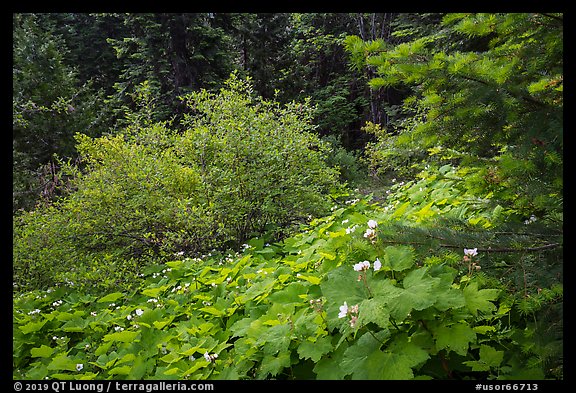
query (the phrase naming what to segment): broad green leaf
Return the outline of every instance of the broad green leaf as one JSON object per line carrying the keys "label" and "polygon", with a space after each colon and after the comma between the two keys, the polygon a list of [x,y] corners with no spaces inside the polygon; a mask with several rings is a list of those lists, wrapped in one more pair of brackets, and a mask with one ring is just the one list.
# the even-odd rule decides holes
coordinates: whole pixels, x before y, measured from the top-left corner
{"label": "broad green leaf", "polygon": [[165,371],[164,370],[164,375],[174,375],[181,371],[180,370],[180,369],[176,367],[172,367],[174,368],[169,369]]}
{"label": "broad green leaf", "polygon": [[393,271],[402,271],[410,268],[414,263],[414,252],[411,247],[403,246],[389,246],[384,249],[385,253],[383,263],[383,268],[388,268]]}
{"label": "broad green leaf", "polygon": [[486,334],[489,332],[495,332],[496,330],[497,329],[493,326],[484,325],[480,326],[476,326],[473,328],[476,333],[483,334],[485,335]]}
{"label": "broad green leaf", "polygon": [[199,310],[209,314],[214,315],[218,317],[224,316],[226,313],[226,312],[213,306],[207,306],[199,309]]}
{"label": "broad green leaf", "polygon": [[487,345],[481,344],[479,353],[481,358],[477,361],[468,361],[462,362],[472,368],[472,371],[488,371],[492,368],[496,368],[500,366],[502,362],[504,355],[504,351],[499,351]]}
{"label": "broad green leaf", "polygon": [[290,334],[291,328],[290,324],[287,323],[279,325],[276,325],[266,329],[264,331],[260,336],[258,342],[259,344],[263,345],[263,352],[266,354],[274,354],[287,349],[290,343]]}
{"label": "broad green leaf", "polygon": [[141,293],[152,298],[157,298],[159,294],[165,292],[169,287],[170,289],[170,285],[165,285],[158,287],[154,288],[150,288],[144,289]]}
{"label": "broad green leaf", "polygon": [[267,277],[263,280],[257,282],[252,285],[241,295],[237,298],[241,303],[245,303],[246,301],[251,300],[263,295],[267,295],[275,283],[275,277]]}
{"label": "broad green leaf", "polygon": [[266,378],[269,374],[273,377],[279,373],[285,368],[290,366],[290,359],[291,351],[283,351],[275,355],[267,354],[263,357],[260,368],[257,375],[258,378]]}
{"label": "broad green leaf", "polygon": [[461,290],[459,290],[450,286],[445,286],[443,285],[434,292],[436,301],[434,304],[434,307],[441,311],[445,311],[452,308],[455,309],[466,306],[465,298]]}
{"label": "broad green leaf", "polygon": [[175,351],[173,351],[158,359],[166,363],[173,363],[181,359],[182,359],[182,355],[179,354]]}
{"label": "broad green leaf", "polygon": [[125,296],[126,295],[120,292],[113,292],[115,293],[111,293],[101,298],[96,302],[101,303],[109,303],[114,302],[120,298]]}
{"label": "broad green leaf", "polygon": [[27,334],[35,332],[41,330],[42,328],[48,321],[47,319],[43,319],[42,321],[36,322],[30,322],[23,326],[19,326],[19,329],[25,334]]}
{"label": "broad green leaf", "polygon": [[94,352],[95,356],[99,356],[105,354],[110,348],[114,342],[115,341],[109,341],[99,346]]}
{"label": "broad green leaf", "polygon": [[458,323],[450,326],[441,325],[435,329],[434,328],[433,334],[436,341],[436,348],[439,350],[444,349],[451,350],[460,355],[465,356],[471,342],[475,342],[476,338],[476,334],[472,328],[467,324],[462,323]]}
{"label": "broad green leaf", "polygon": [[350,373],[349,370],[346,370],[340,367],[342,359],[347,348],[347,347],[344,343],[329,355],[322,358],[317,362],[316,361],[313,371],[317,374],[317,379],[322,380],[342,380],[346,375]]}
{"label": "broad green leaf", "polygon": [[325,308],[329,324],[335,326],[341,326],[341,319],[338,318],[339,308],[345,302],[350,306],[358,304],[366,298],[368,294],[362,283],[357,281],[358,273],[354,271],[352,266],[343,265],[327,274],[320,285],[323,295],[326,299]]}
{"label": "broad green leaf", "polygon": [[301,296],[306,294],[308,290],[308,287],[299,282],[292,282],[284,287],[282,290],[277,291],[270,294],[269,298],[272,303],[276,304],[280,303],[285,304],[302,304],[303,300]]}
{"label": "broad green leaf", "polygon": [[404,215],[407,209],[410,205],[410,202],[405,202],[395,210],[393,214],[392,213],[391,218],[399,218]]}
{"label": "broad green leaf", "polygon": [[207,366],[209,365],[208,361],[206,361],[204,357],[196,359],[192,362],[192,366],[180,375],[184,376],[187,375],[191,375],[198,370]]}
{"label": "broad green leaf", "polygon": [[390,318],[390,314],[386,303],[387,299],[378,297],[373,297],[375,298],[363,300],[359,305],[358,325],[363,325],[372,322],[384,329],[388,329],[390,323],[389,318]]}
{"label": "broad green leaf", "polygon": [[130,372],[132,367],[128,365],[123,365],[125,366],[116,367],[108,371],[108,374],[113,375],[128,375]]}
{"label": "broad green leaf", "polygon": [[373,351],[367,358],[363,368],[359,370],[352,375],[353,379],[389,380],[408,380],[413,379],[414,375],[410,366],[411,364],[410,360],[406,357],[402,355],[394,353],[378,351]]}
{"label": "broad green leaf", "polygon": [[125,331],[111,333],[104,336],[103,339],[104,342],[112,341],[113,342],[118,342],[129,343],[135,341],[136,337],[139,335],[139,332],[124,330]]}
{"label": "broad green leaf", "polygon": [[501,291],[497,289],[486,289],[478,290],[478,284],[475,282],[470,282],[470,284],[464,288],[463,292],[467,306],[471,313],[476,316],[479,311],[485,313],[491,313],[496,310],[496,306],[491,302],[496,301]]}
{"label": "broad green leaf", "polygon": [[51,357],[51,356],[56,349],[54,348],[49,347],[45,345],[41,345],[41,346],[37,348],[32,348],[30,351],[32,359],[33,358],[39,357],[46,358]]}
{"label": "broad green leaf", "polygon": [[127,363],[132,362],[136,359],[136,355],[133,353],[127,353],[127,354],[118,359],[116,363],[117,364]]}
{"label": "broad green leaf", "polygon": [[75,360],[68,358],[66,354],[61,354],[52,359],[51,363],[47,366],[48,370],[59,370],[76,371],[76,367],[77,363]]}
{"label": "broad green leaf", "polygon": [[91,322],[87,319],[78,317],[74,317],[74,318],[69,320],[64,324],[62,325],[61,330],[65,331],[66,332],[83,332],[89,324]]}
{"label": "broad green leaf", "polygon": [[174,317],[172,316],[167,319],[159,321],[155,321],[153,322],[153,326],[157,329],[161,330],[162,329],[166,326],[170,324],[174,319]]}
{"label": "broad green leaf", "polygon": [[416,212],[414,214],[417,218],[417,222],[423,221],[424,220],[434,215],[435,211],[430,209],[434,203],[434,201],[432,201]]}
{"label": "broad green leaf", "polygon": [[388,333],[377,332],[373,335],[368,332],[364,334],[347,348],[341,362],[341,367],[349,374],[355,374],[357,378],[362,379],[361,375],[365,375],[367,378],[366,369],[366,360],[372,353],[379,350],[382,340]]}
{"label": "broad green leaf", "polygon": [[298,347],[297,351],[301,359],[310,358],[314,363],[318,362],[323,355],[330,352],[333,348],[333,345],[331,343],[331,337],[327,336],[317,338],[315,342],[308,340],[304,340]]}
{"label": "broad green leaf", "polygon": [[131,368],[130,372],[126,378],[133,380],[139,380],[143,378],[146,374],[152,370],[152,368],[156,363],[156,358],[148,358],[145,356],[137,356]]}
{"label": "broad green leaf", "polygon": [[394,299],[389,300],[390,314],[397,320],[403,320],[407,317],[411,310],[422,310],[431,306],[436,302],[434,291],[441,278],[433,277],[427,274],[427,268],[419,268],[412,271],[404,278],[403,282],[404,290],[397,295]]}
{"label": "broad green leaf", "polygon": [[322,279],[318,277],[310,275],[307,275],[299,273],[297,274],[297,278],[305,280],[313,284],[314,285],[319,285]]}

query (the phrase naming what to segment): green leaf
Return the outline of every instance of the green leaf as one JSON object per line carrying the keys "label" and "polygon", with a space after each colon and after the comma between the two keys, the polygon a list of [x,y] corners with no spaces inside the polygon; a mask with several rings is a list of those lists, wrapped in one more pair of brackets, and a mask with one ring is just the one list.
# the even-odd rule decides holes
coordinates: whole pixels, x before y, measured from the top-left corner
{"label": "green leaf", "polygon": [[32,348],[30,351],[32,359],[33,358],[39,357],[46,358],[51,357],[51,356],[55,350],[55,348],[52,348],[45,345],[41,345],[41,346],[37,348]]}
{"label": "green leaf", "polygon": [[389,380],[408,380],[413,379],[414,375],[410,366],[411,362],[407,357],[394,353],[378,351],[375,351],[368,356],[362,370],[353,374],[353,379]]}
{"label": "green leaf", "polygon": [[96,302],[101,303],[109,303],[114,302],[120,298],[125,296],[126,295],[120,292],[113,292],[115,293],[111,293],[97,300],[99,301]]}
{"label": "green leaf", "polygon": [[171,285],[165,285],[158,287],[154,288],[150,288],[144,289],[141,293],[152,298],[156,298],[161,293],[165,292],[170,286]]}
{"label": "green leaf", "polygon": [[384,256],[383,267],[387,267],[393,271],[402,271],[410,268],[414,263],[414,252],[412,248],[405,246],[389,246],[384,249],[385,254]]}
{"label": "green leaf", "polygon": [[462,323],[458,323],[451,326],[441,325],[432,331],[436,342],[436,348],[439,350],[444,349],[451,350],[460,355],[465,356],[471,342],[475,342],[476,338],[476,334],[472,328],[467,324]]}
{"label": "green leaf", "polygon": [[108,374],[113,375],[128,375],[131,371],[132,367],[128,365],[123,365],[125,366],[116,367],[108,371]]}
{"label": "green leaf", "polygon": [[396,210],[391,216],[391,218],[397,218],[401,217],[405,213],[407,209],[410,205],[410,202],[406,202],[396,209]]}
{"label": "green leaf", "polygon": [[112,345],[114,341],[110,341],[106,343],[101,345],[95,350],[94,354],[95,356],[99,356],[104,354],[109,350]]}
{"label": "green leaf", "polygon": [[427,268],[419,268],[412,271],[404,278],[403,282],[404,290],[395,298],[388,301],[392,316],[398,320],[403,320],[407,317],[411,310],[422,310],[431,306],[436,302],[434,291],[440,280],[440,278],[429,276]]}
{"label": "green leaf", "polygon": [[384,329],[388,329],[390,323],[389,318],[390,318],[390,314],[388,309],[386,303],[388,299],[379,297],[374,297],[374,298],[365,300],[360,303],[358,308],[359,312],[358,320],[358,324],[363,325],[372,322]]}
{"label": "green leaf", "polygon": [[311,275],[306,275],[299,273],[297,274],[297,278],[305,280],[313,284],[314,285],[319,285],[322,279],[318,277]]}
{"label": "green leaf", "polygon": [[76,367],[77,363],[75,360],[68,358],[66,354],[61,354],[53,359],[49,365],[47,366],[48,370],[59,370],[76,371]]}
{"label": "green leaf", "polygon": [[283,351],[275,355],[267,354],[263,357],[260,368],[257,374],[258,378],[264,378],[269,375],[275,376],[279,373],[285,368],[290,366],[290,359],[291,351]]}
{"label": "green leaf", "polygon": [[164,356],[160,358],[158,359],[166,363],[173,363],[181,359],[182,359],[182,355],[178,354],[177,352],[173,351]]}
{"label": "green leaf", "polygon": [[478,290],[478,282],[472,282],[464,288],[463,292],[467,307],[474,316],[478,315],[478,311],[486,313],[491,313],[496,310],[496,306],[491,302],[497,300],[501,290],[495,289],[486,289]]}
{"label": "green leaf", "polygon": [[336,327],[341,325],[341,319],[338,318],[339,308],[345,301],[350,306],[358,304],[367,297],[366,291],[362,284],[357,281],[358,273],[354,271],[352,266],[347,266],[343,265],[327,274],[320,285],[323,295],[326,299],[325,307],[327,314],[328,324]]}
{"label": "green leaf", "polygon": [[270,294],[269,299],[274,304],[282,303],[280,304],[302,304],[304,299],[300,296],[306,294],[308,290],[308,286],[302,284],[298,282],[292,282],[284,287],[282,290],[277,291]]}
{"label": "green leaf", "polygon": [[298,347],[297,351],[299,355],[300,359],[304,359],[309,358],[314,362],[318,362],[323,355],[330,352],[333,348],[331,341],[331,337],[324,336],[319,338],[314,342],[307,340],[303,341]]}
{"label": "green leaf", "polygon": [[350,372],[340,367],[342,359],[347,348],[346,344],[342,344],[334,351],[328,356],[321,358],[315,365],[313,371],[317,374],[317,379],[322,380],[342,380]]}
{"label": "green leaf", "polygon": [[30,322],[23,326],[20,326],[19,329],[25,334],[27,334],[35,332],[41,330],[42,328],[48,321],[47,319],[43,319],[42,321],[36,322]]}
{"label": "green leaf", "polygon": [[172,316],[167,319],[159,321],[155,321],[153,322],[153,326],[157,329],[161,330],[162,329],[166,326],[170,324],[174,320],[174,316]]}
{"label": "green leaf", "polygon": [[369,333],[364,333],[362,336],[346,349],[341,364],[342,369],[346,370],[348,374],[355,374],[356,378],[359,379],[367,378],[366,361],[370,355],[376,351],[380,351],[379,348],[381,345],[382,339],[387,333],[378,332],[373,335]]}
{"label": "green leaf", "polygon": [[468,361],[462,362],[472,368],[472,371],[488,371],[492,368],[498,368],[501,364],[503,360],[504,355],[504,351],[499,351],[487,345],[482,344],[480,347],[480,359],[477,361]]}
{"label": "green leaf", "polygon": [[209,314],[214,315],[218,317],[224,316],[226,313],[226,312],[213,306],[207,306],[199,309],[199,310]]}
{"label": "green leaf", "polygon": [[111,333],[104,336],[103,339],[104,342],[112,341],[113,342],[118,342],[129,343],[135,341],[136,338],[139,334],[139,332],[130,331],[128,330],[123,330],[125,331]]}
{"label": "green leaf", "polygon": [[289,345],[290,341],[290,332],[291,328],[290,324],[278,324],[267,329],[263,332],[259,338],[258,343],[264,343],[263,348],[263,352],[266,354],[274,354],[287,349]]}

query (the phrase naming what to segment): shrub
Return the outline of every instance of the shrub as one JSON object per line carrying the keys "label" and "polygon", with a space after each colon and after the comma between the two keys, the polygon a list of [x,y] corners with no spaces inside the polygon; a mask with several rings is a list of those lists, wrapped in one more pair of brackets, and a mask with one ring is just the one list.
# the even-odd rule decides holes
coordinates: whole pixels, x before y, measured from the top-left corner
{"label": "shrub", "polygon": [[252,96],[249,81],[241,81],[234,74],[219,93],[200,91],[183,97],[193,112],[184,119],[185,131],[172,131],[167,123],[140,122],[128,127],[125,134],[95,138],[77,134],[77,148],[82,158],[83,171],[68,165],[67,169],[73,176],[68,194],[51,205],[17,217],[14,227],[14,280],[20,288],[41,286],[66,281],[103,286],[130,285],[143,266],[175,253],[191,255],[205,253],[215,248],[237,248],[250,237],[267,235],[272,239],[281,237],[290,227],[328,211],[326,194],[337,183],[337,172],[325,165],[325,145],[311,132],[309,104],[289,104],[284,107]]}

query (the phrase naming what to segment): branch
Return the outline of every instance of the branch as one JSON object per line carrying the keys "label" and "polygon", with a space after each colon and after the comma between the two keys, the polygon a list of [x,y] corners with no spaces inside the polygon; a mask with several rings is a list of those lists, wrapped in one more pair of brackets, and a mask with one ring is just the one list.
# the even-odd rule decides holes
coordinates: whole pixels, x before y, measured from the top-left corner
{"label": "branch", "polygon": [[[561,247],[563,243],[551,243],[540,246],[524,248],[513,248],[509,247],[501,248],[494,248],[490,247],[486,248],[477,248],[477,252],[496,253],[501,253],[524,252],[536,252]],[[390,244],[398,244],[421,245],[426,245],[429,243],[419,242],[406,242],[398,241],[382,240],[383,243]],[[439,247],[457,249],[463,249],[467,247],[461,245],[447,244],[440,244]],[[445,239],[438,238],[437,239],[443,240]],[[434,239],[436,237],[430,236]]]}
{"label": "branch", "polygon": [[540,15],[550,18],[554,19],[563,23],[563,17],[558,16],[546,13],[540,13]]}
{"label": "branch", "polygon": [[[477,251],[482,252],[490,253],[492,252],[496,253],[517,252],[536,252],[556,248],[563,245],[560,243],[552,243],[541,246],[524,248],[490,248],[492,247],[484,248],[478,248]],[[452,248],[462,248],[461,246],[449,245],[441,245],[441,247]]]}

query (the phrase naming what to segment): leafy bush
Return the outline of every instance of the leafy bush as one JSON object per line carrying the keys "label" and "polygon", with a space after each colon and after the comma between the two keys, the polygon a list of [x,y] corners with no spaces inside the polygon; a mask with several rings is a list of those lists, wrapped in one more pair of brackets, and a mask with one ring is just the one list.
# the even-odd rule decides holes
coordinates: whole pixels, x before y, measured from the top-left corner
{"label": "leafy bush", "polygon": [[[14,272],[16,284],[22,289],[68,281],[104,287],[133,284],[131,277],[137,276],[143,266],[178,253],[196,256],[214,249],[238,248],[249,238],[257,235],[277,239],[308,219],[328,212],[327,193],[336,186],[337,172],[325,165],[325,145],[310,131],[308,104],[291,104],[284,106],[252,97],[250,84],[233,76],[218,94],[201,91],[184,97],[194,114],[185,119],[186,130],[180,133],[170,129],[167,123],[153,123],[145,116],[133,116],[134,122],[123,135],[92,138],[77,134],[77,149],[82,157],[82,171],[68,164],[66,171],[71,177],[67,195],[51,205],[17,217],[14,226]],[[153,102],[143,97],[145,103]]]}

